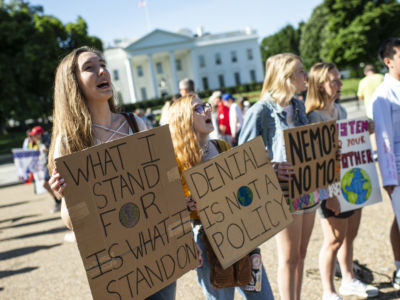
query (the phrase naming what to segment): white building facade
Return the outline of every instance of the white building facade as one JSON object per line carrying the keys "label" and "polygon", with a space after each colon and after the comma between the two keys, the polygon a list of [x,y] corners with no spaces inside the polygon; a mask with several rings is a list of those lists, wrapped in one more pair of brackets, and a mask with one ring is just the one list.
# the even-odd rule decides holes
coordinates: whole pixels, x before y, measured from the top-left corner
{"label": "white building facade", "polygon": [[261,82],[263,78],[263,71],[262,60],[256,32],[248,28],[246,30],[213,35],[200,33],[195,36],[188,31],[181,33],[174,33],[157,29],[137,40],[125,46],[109,48],[104,51],[105,56],[115,89],[119,97],[119,101],[125,104],[138,102],[178,93],[178,84],[181,79],[190,78],[194,80],[196,91],[221,89],[226,87],[255,82]]}

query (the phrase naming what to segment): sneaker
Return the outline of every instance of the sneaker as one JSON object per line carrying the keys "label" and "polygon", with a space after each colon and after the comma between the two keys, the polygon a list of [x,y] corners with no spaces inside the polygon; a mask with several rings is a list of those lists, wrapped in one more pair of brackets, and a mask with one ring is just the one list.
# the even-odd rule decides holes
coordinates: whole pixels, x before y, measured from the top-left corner
{"label": "sneaker", "polygon": [[64,239],[65,241],[70,242],[75,242],[76,240],[74,232],[69,232],[65,234]]}
{"label": "sneaker", "polygon": [[322,299],[323,300],[343,300],[338,294],[334,293],[328,294],[324,293]]}
{"label": "sneaker", "polygon": [[392,284],[394,288],[399,290],[400,288],[400,271],[394,271],[393,277]]}
{"label": "sneaker", "polygon": [[378,295],[379,294],[379,290],[375,287],[364,283],[359,280],[354,278],[351,282],[343,282],[343,280],[339,289],[340,294],[345,296],[354,295],[361,297],[374,297]]}

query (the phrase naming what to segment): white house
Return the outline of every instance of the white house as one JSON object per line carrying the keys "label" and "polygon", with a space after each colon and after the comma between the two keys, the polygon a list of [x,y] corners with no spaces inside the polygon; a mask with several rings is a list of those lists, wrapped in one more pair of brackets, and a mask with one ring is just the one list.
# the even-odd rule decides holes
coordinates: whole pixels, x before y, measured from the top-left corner
{"label": "white house", "polygon": [[249,28],[244,31],[229,32],[220,34],[211,34],[203,33],[199,27],[198,34],[194,35],[188,30],[182,30],[178,33],[175,33],[157,29],[137,40],[130,43],[119,43],[116,47],[108,48],[104,52],[116,91],[120,97],[121,102],[126,104],[178,93],[178,82],[184,78],[194,79],[196,90],[214,90],[246,83],[263,81],[263,69],[261,56],[258,43],[258,37],[255,31]]}

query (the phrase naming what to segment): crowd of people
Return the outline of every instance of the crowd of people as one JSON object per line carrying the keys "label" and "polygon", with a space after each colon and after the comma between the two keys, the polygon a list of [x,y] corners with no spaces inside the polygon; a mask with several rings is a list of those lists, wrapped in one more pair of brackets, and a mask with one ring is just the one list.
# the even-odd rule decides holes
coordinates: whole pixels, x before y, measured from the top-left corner
{"label": "crowd of people", "polygon": [[[293,166],[287,161],[283,130],[322,121],[347,119],[347,114],[344,108],[334,101],[339,100],[342,85],[340,73],[334,63],[316,63],[307,75],[299,55],[284,53],[268,57],[265,68],[265,78],[259,101],[250,107],[247,98],[237,99],[230,94],[215,90],[205,104],[196,94],[193,80],[185,79],[179,83],[179,94],[166,104],[162,111],[161,124],[169,124],[176,158],[181,175],[183,171],[202,163],[233,147],[247,142],[261,135],[284,195],[288,197],[288,181],[293,173]],[[141,116],[118,113],[115,107],[111,79],[102,54],[94,49],[83,47],[74,50],[62,60],[57,69],[55,80],[52,140],[49,153],[50,186],[52,191],[62,200],[61,215],[67,227],[73,229],[63,193],[68,184],[55,167],[55,158],[123,137],[149,128]],[[280,299],[300,300],[306,254],[314,224],[316,210],[320,215],[324,238],[319,257],[319,263],[323,293],[322,300],[342,299],[340,295],[357,295],[363,297],[373,297],[378,295],[379,289],[357,279],[353,271],[353,243],[356,238],[361,218],[361,209],[342,213],[334,189],[328,187],[304,196],[314,199],[311,204],[292,213],[293,222],[276,236],[278,255],[278,274],[277,279]],[[384,42],[379,50],[379,56],[388,70],[383,81],[368,99],[369,103],[373,103],[372,115],[374,122],[370,121],[370,133],[375,130],[377,151],[384,187],[392,201],[395,217],[391,230],[391,241],[395,263],[393,286],[400,290],[400,186],[400,39],[394,38]],[[197,211],[197,206],[182,176],[182,183],[202,263],[196,270],[198,282],[207,299],[234,299],[234,288],[215,288],[210,281],[210,262],[205,254],[204,233]],[[274,299],[269,282],[271,274],[261,265],[261,291],[250,291],[244,286],[236,287],[245,299]],[[176,284],[172,283],[147,299],[175,299]],[[338,294],[333,283],[337,259],[342,273],[342,281]],[[296,95],[303,95],[307,91],[305,100],[299,100]]]}

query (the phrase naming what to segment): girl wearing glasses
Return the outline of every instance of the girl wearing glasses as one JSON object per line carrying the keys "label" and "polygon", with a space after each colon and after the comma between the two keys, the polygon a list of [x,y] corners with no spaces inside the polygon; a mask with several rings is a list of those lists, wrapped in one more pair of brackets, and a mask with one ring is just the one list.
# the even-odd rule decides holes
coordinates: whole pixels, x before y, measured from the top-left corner
{"label": "girl wearing glasses", "polygon": [[[210,140],[209,135],[214,129],[211,118],[211,106],[207,103],[203,103],[196,95],[189,95],[184,97],[172,104],[169,110],[169,124],[178,166],[182,175],[183,170],[188,169],[208,160],[229,149],[230,145],[226,142],[221,140]],[[203,265],[196,269],[198,281],[207,299],[234,300],[234,288],[230,288],[214,289],[210,282],[210,264],[205,253],[205,249],[202,237],[201,223],[197,214],[196,207],[196,203],[191,199],[189,190],[183,177],[182,181],[189,210],[191,211],[191,218],[194,225],[194,229],[195,239],[203,253]],[[262,285],[261,292],[249,292],[240,287],[239,291],[245,299],[273,299],[272,292],[264,269],[262,266]]]}

